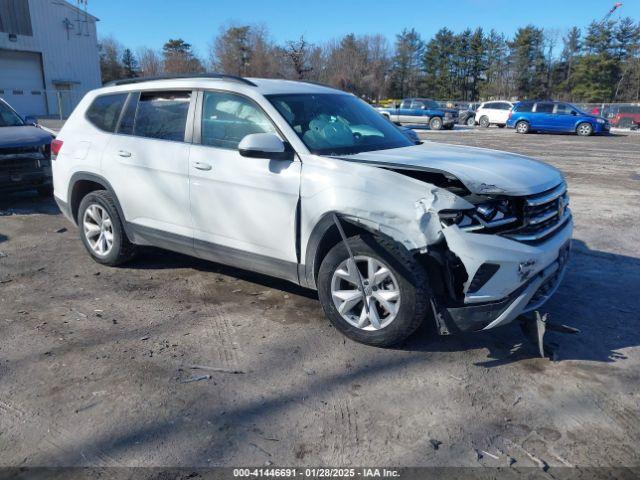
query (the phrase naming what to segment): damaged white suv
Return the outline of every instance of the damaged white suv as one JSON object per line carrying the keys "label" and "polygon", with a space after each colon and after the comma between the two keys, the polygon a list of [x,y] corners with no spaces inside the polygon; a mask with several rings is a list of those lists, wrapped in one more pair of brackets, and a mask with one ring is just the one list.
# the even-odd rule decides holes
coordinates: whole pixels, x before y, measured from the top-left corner
{"label": "damaged white suv", "polygon": [[152,245],[284,279],[317,290],[324,312],[337,329],[356,341],[379,346],[395,344],[413,333],[424,320],[435,321],[439,333],[489,329],[509,322],[543,304],[560,284],[568,256],[572,225],[565,182],[559,170],[531,158],[503,152],[427,142],[417,146],[375,110],[353,95],[310,83],[211,75],[203,77],[121,81],[86,94],[52,145],[55,198],[65,215],[78,225],[85,248],[97,262],[115,266],[132,259],[138,245]]}

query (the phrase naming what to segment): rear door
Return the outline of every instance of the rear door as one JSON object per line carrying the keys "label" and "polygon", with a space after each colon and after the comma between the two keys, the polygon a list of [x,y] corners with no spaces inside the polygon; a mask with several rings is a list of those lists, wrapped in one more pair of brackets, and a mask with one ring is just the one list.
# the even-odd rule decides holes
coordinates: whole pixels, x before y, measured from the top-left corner
{"label": "rear door", "polygon": [[188,160],[191,138],[191,121],[195,102],[191,90],[168,90],[164,91],[145,91],[130,94],[119,123],[117,131],[109,143],[102,161],[102,168],[120,201],[125,217],[141,234],[153,238],[154,243],[161,243],[169,239],[190,249],[193,241],[189,202]]}
{"label": "rear door", "polygon": [[247,135],[255,133],[274,133],[282,137],[262,108],[253,100],[245,96],[225,91],[200,91],[196,116],[194,144],[191,149],[189,163],[190,189],[190,205],[194,228],[195,245],[199,255],[214,260],[297,281],[296,216],[299,196],[301,164],[298,160],[282,160],[242,157],[238,150],[238,144]]}
{"label": "rear door", "polygon": [[531,128],[536,129],[546,130],[550,129],[553,121],[553,116],[554,104],[551,102],[538,102],[535,106],[534,111],[530,114],[531,122]]}
{"label": "rear door", "polygon": [[404,123],[415,123],[415,117],[414,112],[412,108],[412,100],[406,99],[401,102],[400,107],[398,111],[398,118],[399,122]]}

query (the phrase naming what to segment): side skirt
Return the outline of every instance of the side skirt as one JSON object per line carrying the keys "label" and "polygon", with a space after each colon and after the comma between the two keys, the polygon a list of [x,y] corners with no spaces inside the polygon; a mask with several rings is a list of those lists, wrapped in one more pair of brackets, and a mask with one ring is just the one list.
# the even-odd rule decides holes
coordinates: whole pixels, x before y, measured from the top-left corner
{"label": "side skirt", "polygon": [[133,235],[132,241],[137,244],[150,245],[233,267],[287,280],[299,285],[298,271],[299,267],[298,263],[290,262],[207,242],[161,231],[151,228],[128,223],[127,228]]}

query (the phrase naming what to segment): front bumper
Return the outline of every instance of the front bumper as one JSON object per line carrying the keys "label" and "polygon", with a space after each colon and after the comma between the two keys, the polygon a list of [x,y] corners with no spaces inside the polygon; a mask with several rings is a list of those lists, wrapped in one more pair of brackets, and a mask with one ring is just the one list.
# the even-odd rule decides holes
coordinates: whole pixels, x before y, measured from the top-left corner
{"label": "front bumper", "polygon": [[[518,242],[495,235],[465,233],[456,228],[445,229],[445,236],[450,250],[460,258],[466,269],[469,277],[464,287],[465,291],[464,304],[446,307],[447,319],[454,330],[465,331],[485,330],[509,323],[522,314],[539,308],[552,296],[562,281],[569,256],[571,236],[573,227],[571,219],[552,237],[539,245],[532,245]],[[475,273],[484,262],[499,265],[498,271],[477,291],[472,294],[468,293],[469,286]]]}
{"label": "front bumper", "polygon": [[4,172],[0,169],[0,191],[6,192],[21,191],[52,185],[52,176],[50,167],[42,167],[41,169],[33,171],[16,173]]}

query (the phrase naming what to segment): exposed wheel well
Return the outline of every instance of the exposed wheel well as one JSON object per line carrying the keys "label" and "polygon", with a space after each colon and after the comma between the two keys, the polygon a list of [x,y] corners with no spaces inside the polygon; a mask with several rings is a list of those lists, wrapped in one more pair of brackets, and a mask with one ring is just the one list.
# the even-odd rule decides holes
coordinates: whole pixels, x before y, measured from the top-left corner
{"label": "exposed wheel well", "polygon": [[107,190],[106,186],[94,181],[81,179],[74,183],[71,192],[69,201],[70,203],[69,207],[74,220],[76,220],[80,203],[85,196],[92,191],[101,190]]}

